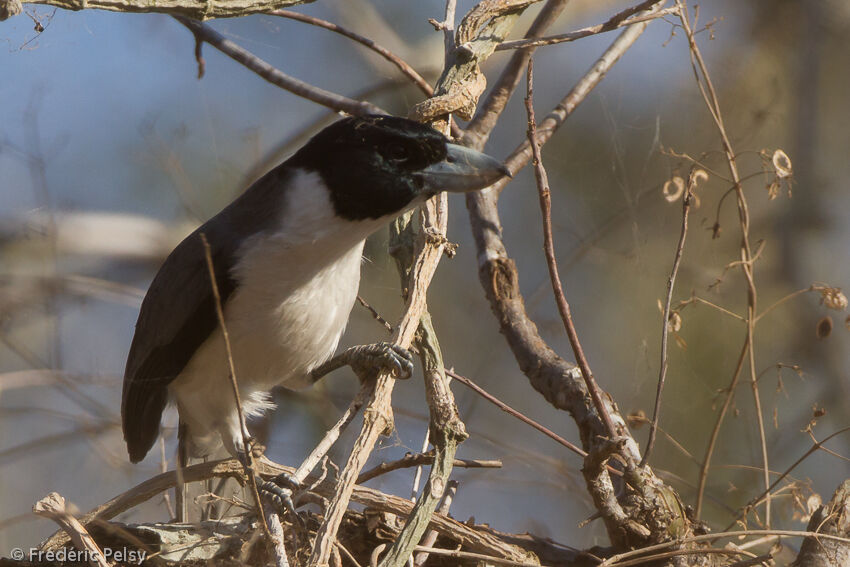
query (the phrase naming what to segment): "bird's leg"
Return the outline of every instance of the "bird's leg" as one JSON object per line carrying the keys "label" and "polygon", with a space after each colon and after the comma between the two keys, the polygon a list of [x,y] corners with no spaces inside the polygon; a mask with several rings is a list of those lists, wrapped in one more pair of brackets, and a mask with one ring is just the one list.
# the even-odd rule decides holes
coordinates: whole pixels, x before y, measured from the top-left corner
{"label": "bird's leg", "polygon": [[282,473],[277,476],[267,481],[256,475],[256,482],[258,491],[262,497],[265,497],[272,502],[278,513],[282,515],[288,511],[300,526],[305,527],[304,521],[296,511],[292,498],[292,494],[299,488],[299,484],[295,480],[289,473]]}
{"label": "bird's leg", "polygon": [[[304,521],[297,513],[291,496],[299,487],[299,483],[288,473],[284,472],[269,480],[264,480],[260,475],[255,474],[254,478],[260,497],[265,497],[273,504],[278,514],[283,515],[288,511],[300,526],[304,527]],[[256,443],[254,437],[248,437],[247,442],[247,449],[255,459],[263,458],[264,447]],[[236,449],[236,455],[247,471],[249,463],[248,455],[243,444],[239,443]]]}
{"label": "bird's leg", "polygon": [[183,471],[188,465],[189,460],[185,437],[186,435],[186,424],[181,419],[178,424],[177,470],[177,484],[175,487],[175,519],[177,523],[188,523],[187,486],[183,481]]}
{"label": "bird's leg", "polygon": [[314,382],[320,379],[327,374],[343,366],[350,366],[362,382],[370,377],[376,368],[392,371],[398,379],[406,379],[411,377],[414,367],[413,356],[407,349],[389,342],[376,343],[351,347],[316,368],[311,372]]}

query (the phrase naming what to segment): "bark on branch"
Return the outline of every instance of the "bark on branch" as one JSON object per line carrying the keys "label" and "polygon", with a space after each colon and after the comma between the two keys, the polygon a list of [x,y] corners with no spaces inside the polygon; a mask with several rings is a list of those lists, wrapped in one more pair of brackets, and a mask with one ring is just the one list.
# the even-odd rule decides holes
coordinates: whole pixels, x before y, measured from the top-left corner
{"label": "bark on branch", "polygon": [[[314,1],[315,0],[230,0],[217,2],[212,0],[54,0],[35,0],[25,3],[47,5],[74,11],[93,9],[130,13],[161,13],[176,16],[181,16],[203,21],[208,19],[238,17],[280,9]],[[0,0],[0,16],[6,4],[21,4],[13,0]]]}

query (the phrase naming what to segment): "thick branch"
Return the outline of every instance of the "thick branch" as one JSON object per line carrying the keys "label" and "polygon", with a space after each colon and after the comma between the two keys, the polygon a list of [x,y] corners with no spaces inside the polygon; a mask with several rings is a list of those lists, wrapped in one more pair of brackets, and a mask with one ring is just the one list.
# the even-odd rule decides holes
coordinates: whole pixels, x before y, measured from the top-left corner
{"label": "thick branch", "polygon": [[[837,489],[832,498],[826,505],[818,508],[813,514],[807,527],[807,531],[845,538],[850,538],[850,480],[845,480]],[[838,567],[850,565],[850,544],[844,541],[813,536],[809,536],[804,539],[799,553],[792,567]]]}
{"label": "thick branch", "polygon": [[[628,433],[628,428],[608,395],[601,396],[614,426],[624,437],[607,441],[610,432],[595,409],[578,369],[558,356],[539,335],[536,324],[528,317],[520,291],[516,266],[508,255],[501,237],[501,226],[497,207],[498,191],[504,182],[481,192],[468,195],[467,200],[479,261],[479,277],[493,311],[521,369],[535,388],[556,407],[569,411],[578,425],[583,445],[597,465],[585,469],[586,482],[595,502],[610,502],[610,514],[601,508],[612,543],[618,547],[639,546],[654,541],[665,541],[688,533],[689,528],[678,496],[647,469],[635,469],[640,457],[637,444]],[[637,23],[626,29],[576,86],[537,128],[536,142],[543,144],[643,32],[647,23]],[[622,511],[604,464],[607,459],[605,455],[615,440],[617,453],[628,463],[626,474],[629,508]],[[527,163],[531,155],[531,145],[527,142],[517,149],[507,162],[513,173]],[[663,1],[655,4],[651,11],[662,9]]]}
{"label": "thick branch", "polygon": [[[311,2],[314,0],[228,0],[224,2],[208,0],[36,0],[25,3],[48,5],[64,9],[76,11],[87,9],[94,9],[130,13],[159,13],[201,20],[220,18],[239,17],[259,13],[264,13],[274,10]],[[6,0],[0,0],[1,4]]]}

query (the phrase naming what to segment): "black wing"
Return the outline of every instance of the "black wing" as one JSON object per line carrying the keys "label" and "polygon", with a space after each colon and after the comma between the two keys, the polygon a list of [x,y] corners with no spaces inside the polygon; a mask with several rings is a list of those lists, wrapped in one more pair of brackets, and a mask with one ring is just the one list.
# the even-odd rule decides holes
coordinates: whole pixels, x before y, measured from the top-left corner
{"label": "black wing", "polygon": [[216,281],[223,305],[236,288],[237,282],[231,272],[237,260],[236,255],[240,245],[249,236],[273,227],[282,210],[286,181],[290,174],[285,164],[273,170],[253,185],[234,202],[182,241],[169,255],[157,273],[143,301],[125,369],[121,408],[123,432],[131,461],[138,462],[144,458],[157,438],[162,413],[167,403],[167,387],[180,373],[200,346],[218,326],[213,293],[201,235],[205,235],[210,245]]}

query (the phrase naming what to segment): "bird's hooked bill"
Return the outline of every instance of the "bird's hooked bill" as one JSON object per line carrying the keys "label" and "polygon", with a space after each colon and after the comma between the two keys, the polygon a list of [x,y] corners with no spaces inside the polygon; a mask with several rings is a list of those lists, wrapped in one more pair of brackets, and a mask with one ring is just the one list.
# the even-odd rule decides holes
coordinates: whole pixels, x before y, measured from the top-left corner
{"label": "bird's hooked bill", "polygon": [[502,162],[486,154],[456,144],[448,143],[446,158],[423,169],[420,174],[427,190],[434,193],[442,191],[455,192],[467,192],[482,189],[491,185],[499,179],[505,176],[511,177],[510,172]]}

